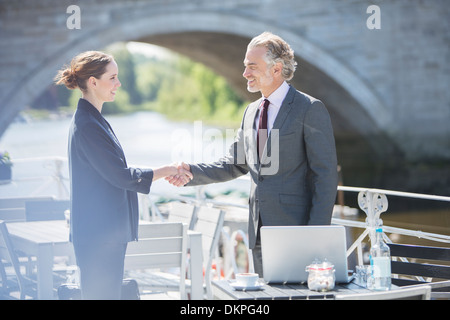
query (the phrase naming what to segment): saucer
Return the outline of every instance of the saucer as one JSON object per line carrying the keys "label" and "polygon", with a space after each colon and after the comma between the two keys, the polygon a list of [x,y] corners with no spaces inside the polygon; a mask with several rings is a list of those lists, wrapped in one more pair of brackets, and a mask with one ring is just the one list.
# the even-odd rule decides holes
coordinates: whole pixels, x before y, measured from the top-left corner
{"label": "saucer", "polygon": [[228,283],[236,290],[241,291],[254,291],[263,289],[264,283],[258,280],[256,284],[253,286],[247,286],[239,284],[236,280],[232,280]]}

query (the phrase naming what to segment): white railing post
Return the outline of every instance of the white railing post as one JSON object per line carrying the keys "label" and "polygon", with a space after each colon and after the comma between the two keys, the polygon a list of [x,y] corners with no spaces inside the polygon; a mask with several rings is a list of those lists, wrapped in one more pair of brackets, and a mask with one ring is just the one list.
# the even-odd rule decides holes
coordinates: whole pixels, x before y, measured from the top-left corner
{"label": "white railing post", "polygon": [[63,167],[64,158],[55,158],[54,163],[55,161],[55,169],[53,177],[55,180],[57,184],[58,188],[58,195],[59,199],[69,198],[70,197],[70,193],[69,191],[64,184]]}
{"label": "white railing post", "polygon": [[385,212],[388,208],[388,201],[386,195],[383,193],[375,192],[370,190],[367,190],[359,192],[358,197],[358,203],[360,207],[366,214],[366,224],[369,234],[372,243],[375,239],[375,229],[383,225],[383,223],[380,217],[381,213]]}

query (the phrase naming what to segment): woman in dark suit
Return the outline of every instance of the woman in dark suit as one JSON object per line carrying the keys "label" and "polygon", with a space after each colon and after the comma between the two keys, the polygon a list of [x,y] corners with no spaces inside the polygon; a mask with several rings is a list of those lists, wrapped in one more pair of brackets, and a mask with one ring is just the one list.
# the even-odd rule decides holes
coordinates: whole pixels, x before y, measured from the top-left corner
{"label": "woman in dark suit", "polygon": [[143,169],[128,167],[122,148],[110,125],[101,114],[103,103],[113,101],[117,90],[121,85],[118,76],[118,67],[112,56],[98,51],[88,51],[75,57],[67,68],[60,70],[55,79],[56,84],[63,84],[70,89],[80,89],[82,94],[70,127],[68,149],[71,191],[71,220],[70,237],[74,246],[77,264],[80,268],[82,299],[120,299],[125,255],[127,242],[138,240],[138,202],[137,193],[149,193],[152,182],[160,178],[178,174],[175,166],[166,166],[155,169]]}

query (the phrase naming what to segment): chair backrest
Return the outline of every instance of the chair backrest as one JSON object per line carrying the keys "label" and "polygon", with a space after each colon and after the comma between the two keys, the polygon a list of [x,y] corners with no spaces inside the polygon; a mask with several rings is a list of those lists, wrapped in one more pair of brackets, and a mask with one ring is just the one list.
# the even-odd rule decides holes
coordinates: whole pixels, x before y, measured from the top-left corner
{"label": "chair backrest", "polygon": [[212,267],[212,263],[214,259],[222,231],[225,213],[223,210],[216,208],[201,206],[197,208],[196,214],[197,220],[193,231],[202,232],[202,241],[203,257],[205,268],[205,280],[208,297],[212,299],[211,282],[210,276]]}
{"label": "chair backrest", "polygon": [[195,209],[196,209],[195,205],[181,202],[171,202],[169,205],[169,209],[168,222],[181,222],[187,225],[189,230],[193,230],[196,220]]}
{"label": "chair backrest", "polygon": [[49,200],[53,200],[54,198],[55,197],[47,196],[33,196],[31,197],[16,197],[0,198],[0,209],[19,208],[25,208],[25,203],[28,201]]}
{"label": "chair backrest", "polygon": [[335,297],[336,300],[430,300],[431,287],[427,285],[418,286],[405,288],[394,289],[396,290],[373,292],[369,293],[353,294],[337,294]]}
{"label": "chair backrest", "polygon": [[59,220],[65,220],[64,212],[70,209],[70,200],[38,200],[36,201],[27,201],[25,204],[25,213],[27,221],[36,221]]}
{"label": "chair backrest", "polygon": [[187,247],[187,226],[181,222],[173,223],[168,221],[163,223],[151,223],[139,225],[139,240],[128,244],[125,260],[125,270],[142,269],[151,269],[176,267],[180,268],[180,294],[183,300],[186,296],[185,289],[185,278]]}
{"label": "chair backrest", "polygon": [[[432,260],[432,264],[428,261],[424,263],[401,261],[394,259],[391,262],[391,270],[392,274],[412,276],[417,276],[426,278],[443,279],[450,279],[450,267],[448,263],[450,260],[450,248],[438,247],[432,247],[398,244],[388,244],[391,252],[391,257],[396,257],[418,259],[423,262],[426,260]],[[394,278],[393,276],[392,283],[400,286],[424,283],[424,281],[403,278]],[[438,261],[447,262],[447,265],[436,264]]]}
{"label": "chair backrest", "polygon": [[0,198],[0,220],[9,221],[9,222],[14,221],[26,221],[26,216],[25,212],[26,202],[31,201],[47,201],[52,200],[55,198],[47,196],[34,196],[32,197],[16,197]]}
{"label": "chair backrest", "polygon": [[196,223],[193,230],[202,233],[202,239],[203,257],[208,265],[213,259],[217,248],[223,226],[224,219],[225,213],[223,210],[216,208],[202,206],[198,208],[196,213],[197,219]]}
{"label": "chair backrest", "polygon": [[25,209],[26,208],[0,208],[0,220],[11,222],[17,222],[24,221],[26,220]]}
{"label": "chair backrest", "polygon": [[21,299],[23,299],[25,295],[24,291],[26,286],[25,281],[21,273],[20,268],[19,261],[12,244],[7,227],[5,222],[0,220],[0,254],[1,266],[2,270],[0,271],[2,279],[2,287],[7,285],[8,281],[6,275],[5,266],[12,266],[15,275],[21,292]]}

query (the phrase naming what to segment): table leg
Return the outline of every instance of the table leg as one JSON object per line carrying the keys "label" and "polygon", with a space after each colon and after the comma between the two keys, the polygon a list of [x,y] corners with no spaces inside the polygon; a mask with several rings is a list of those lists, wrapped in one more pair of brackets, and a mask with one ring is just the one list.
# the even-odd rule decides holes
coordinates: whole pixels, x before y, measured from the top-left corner
{"label": "table leg", "polygon": [[54,299],[53,288],[53,249],[51,244],[43,244],[39,246],[38,250],[37,263],[37,280],[38,300],[50,300]]}
{"label": "table leg", "polygon": [[189,238],[190,240],[190,256],[191,288],[191,300],[203,300],[203,273],[202,252],[202,248],[201,233],[196,233],[194,234],[190,234]]}

